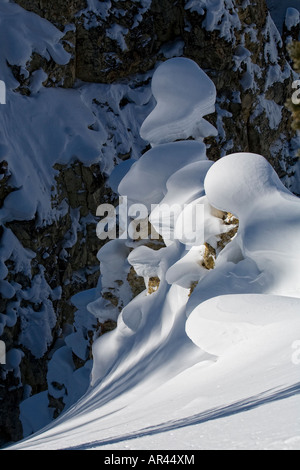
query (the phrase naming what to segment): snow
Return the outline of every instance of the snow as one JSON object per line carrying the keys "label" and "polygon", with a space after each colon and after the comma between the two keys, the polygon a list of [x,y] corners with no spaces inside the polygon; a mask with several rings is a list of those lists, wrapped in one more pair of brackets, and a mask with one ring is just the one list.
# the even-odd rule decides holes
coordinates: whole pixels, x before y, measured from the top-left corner
{"label": "snow", "polygon": [[231,0],[186,0],[185,9],[195,12],[201,16],[206,16],[202,24],[207,31],[211,31],[218,30],[220,34],[226,41],[235,41],[234,29],[240,29],[240,20],[234,2]]}
{"label": "snow", "polygon": [[184,55],[184,49],[185,45],[183,40],[179,39],[176,40],[168,43],[162,46],[161,50],[160,50],[163,54],[165,58],[169,59],[175,57],[180,57]]}
{"label": "snow", "polygon": [[[204,142],[177,142],[175,133],[169,133],[169,143],[162,143],[161,120],[163,114],[165,132],[174,129],[174,101],[183,100],[185,83],[192,78],[187,95],[188,104],[195,95],[198,111],[212,107],[213,88],[203,72],[189,62],[171,59],[155,71],[153,89],[164,100],[162,112],[153,110],[143,129],[156,145],[132,165],[125,166],[113,180],[121,195],[131,203],[140,202],[152,210],[151,204],[179,203],[192,215],[192,206],[200,202],[204,209],[205,240],[196,240],[188,246],[180,239],[168,240],[166,246],[157,251],[141,245],[135,246],[126,238],[109,241],[98,253],[102,273],[101,282],[107,287],[127,273],[131,264],[143,277],[158,276],[160,280],[159,288],[151,295],[143,291],[123,308],[117,319],[117,328],[98,338],[93,345],[93,359],[89,387],[84,393],[73,376],[74,392],[84,394],[53,422],[8,449],[57,449],[92,450],[183,449],[195,451],[202,449],[300,449],[299,380],[300,291],[299,248],[300,200],[285,188],[264,156],[248,153],[227,155],[214,163],[206,161]],[[88,310],[101,319],[109,312],[96,291],[79,293],[74,300],[80,312]],[[60,348],[54,354],[49,373],[53,384],[56,374],[51,378],[52,371],[72,377],[69,348]],[[232,228],[224,223],[221,211],[230,212],[239,218],[239,230],[230,243],[218,250],[218,236]],[[216,248],[215,268],[208,270],[201,266],[206,239]],[[175,120],[180,138],[191,122],[189,108],[184,106],[182,115]],[[174,65],[180,78],[174,88],[170,73]],[[155,227],[162,236],[169,214]],[[58,398],[64,396],[63,390],[52,390]],[[27,429],[35,428],[27,421]],[[198,284],[191,290],[193,280]]]}
{"label": "snow", "polygon": [[[106,19],[109,13],[110,7],[111,9],[112,4],[110,0],[101,1],[97,0],[88,0],[87,3],[87,9],[80,13],[86,13],[91,12],[95,14],[104,20]],[[88,21],[85,21],[85,27],[87,30],[89,26],[90,27],[97,26],[97,22],[96,24],[91,23],[90,25]]]}
{"label": "snow", "polygon": [[295,27],[299,24],[300,20],[300,14],[298,10],[294,8],[287,8],[285,20],[285,24],[287,28],[289,31],[294,27]]}
{"label": "snow", "polygon": [[[57,314],[54,310],[53,301],[61,298],[61,287],[51,290],[41,265],[36,264],[36,275],[32,274],[32,262],[37,254],[24,248],[16,236],[4,224],[11,221],[27,221],[39,227],[61,223],[61,218],[70,213],[71,227],[63,248],[57,256],[66,257],[66,248],[77,241],[77,231],[85,229],[84,224],[96,223],[96,215],[79,219],[79,212],[70,208],[65,199],[58,205],[56,201],[57,171],[52,167],[57,163],[68,166],[78,160],[85,165],[98,164],[102,174],[109,176],[119,159],[118,155],[130,154],[130,164],[137,159],[147,143],[137,134],[141,123],[153,107],[150,86],[142,85],[133,87],[123,83],[115,86],[77,82],[72,90],[63,88],[63,83],[56,83],[46,87],[47,74],[41,69],[34,72],[27,85],[26,94],[19,93],[20,84],[13,74],[9,64],[18,66],[24,79],[30,78],[27,67],[34,52],[62,66],[68,64],[71,57],[65,50],[61,41],[64,34],[48,21],[23,9],[14,3],[1,1],[0,6],[1,28],[1,49],[0,53],[1,83],[5,82],[6,104],[1,106],[0,125],[0,149],[1,161],[6,162],[11,191],[0,210],[0,218],[3,229],[0,244],[0,293],[7,301],[6,311],[0,313],[0,335],[5,334],[5,327],[18,329],[19,346],[26,349],[36,359],[43,357],[53,342],[53,330],[57,321]],[[48,385],[49,389],[62,378],[61,370],[65,372],[63,379],[65,386],[60,392],[59,399],[68,406],[77,401],[88,388],[91,368],[87,350],[89,339],[87,332],[95,329],[96,320],[86,307],[96,299],[96,292],[82,294],[83,300],[75,314],[73,329],[58,332],[61,336],[52,348],[53,357],[49,357],[49,370]],[[52,414],[45,410],[46,398],[38,395],[33,398],[28,390],[22,403],[21,418],[26,436],[53,420]],[[28,289],[16,282],[7,279],[10,268],[28,278]],[[17,362],[6,364],[3,374],[13,373],[20,378],[20,369]],[[74,369],[73,350],[87,365],[79,371]],[[128,292],[122,292],[124,299],[128,299]],[[74,273],[74,277],[80,278],[81,273]],[[41,252],[44,259],[49,255]],[[128,138],[129,131],[134,138]],[[61,348],[61,354],[55,353]]]}
{"label": "snow", "polygon": [[[300,207],[298,198],[294,196],[284,187],[279,178],[268,162],[260,155],[243,153],[230,155],[220,160],[208,171],[205,182],[206,194],[211,204],[218,209],[230,211],[238,217],[240,222],[239,233],[236,241],[245,257],[254,261],[261,273],[265,292],[276,293],[299,297],[299,283],[298,256],[299,250],[297,234],[300,228],[299,223]],[[230,182],[226,175],[230,176]]]}
{"label": "snow", "polygon": [[26,11],[16,4],[1,2],[0,7],[1,27],[0,40],[2,45],[0,55],[0,61],[1,79],[3,79],[7,87],[12,89],[18,85],[7,65],[7,63],[25,67],[26,63],[29,59],[33,50],[42,56],[49,59],[51,56],[55,62],[63,65],[69,62],[71,56],[64,49],[60,40],[64,35],[48,21],[32,13]]}
{"label": "snow", "polygon": [[[106,21],[111,14],[117,19],[121,18],[126,14],[126,10],[121,8],[122,6],[122,0],[116,5],[109,0],[87,0],[87,7],[76,15],[79,17],[84,16],[84,27],[87,29],[94,28],[102,25],[102,21]],[[112,27],[108,35],[110,37],[118,42],[122,50],[126,50],[127,48],[124,37],[128,33],[127,29],[123,28],[121,25],[116,23]],[[132,0],[137,3],[138,3],[139,9],[137,14],[134,19],[133,28],[137,27],[143,17],[143,14],[151,7],[151,0]]]}
{"label": "snow", "polygon": [[299,328],[299,314],[297,310],[299,307],[299,299],[295,298],[284,297],[268,295],[242,294],[219,296],[208,300],[199,305],[189,316],[186,325],[186,330],[188,335],[196,345],[211,354],[221,357],[232,351],[242,343],[248,342],[253,344],[253,347],[261,347],[261,344],[268,343],[269,339],[274,335],[281,325],[289,324],[291,340],[291,345],[294,335],[294,328]]}
{"label": "snow", "polygon": [[215,111],[214,107],[216,96],[216,90],[214,84],[195,62],[185,58],[178,57],[169,60],[162,64],[157,70],[152,81],[152,92],[157,102],[156,107],[143,123],[140,132],[143,139],[148,141],[154,145],[165,143],[178,139],[186,139],[190,137],[205,137],[216,134],[215,128],[202,117]]}
{"label": "snow", "polygon": [[196,0],[190,0],[186,3],[185,8],[185,9],[189,10],[192,12],[196,12],[200,15],[204,15],[204,9],[201,7],[204,6],[202,1],[200,3]]}
{"label": "snow", "polygon": [[[167,190],[166,184],[168,180],[175,172],[189,164],[202,160],[206,160],[205,147],[202,142],[190,141],[183,141],[181,142],[173,142],[154,147],[147,152],[136,162],[131,167],[129,172],[127,173],[119,184],[118,191],[121,196],[126,196],[129,202],[133,203],[137,202],[143,204],[150,210],[151,205],[160,203]],[[135,183],[133,187],[132,183],[133,179]]]}
{"label": "snow", "polygon": [[7,352],[6,359],[6,363],[9,364],[10,367],[15,370],[18,370],[18,367],[24,354],[24,353],[19,350],[15,349],[11,349]]}
{"label": "snow", "polygon": [[266,40],[265,49],[265,54],[264,52],[266,62],[270,61],[271,63],[275,64],[278,60],[278,54],[277,50],[278,50],[277,46],[282,47],[283,43],[279,32],[275,26],[270,13],[268,13],[267,20],[263,33]]}
{"label": "snow", "polygon": [[113,24],[107,31],[106,34],[109,38],[115,40],[118,44],[120,48],[123,52],[127,50],[126,40],[125,42],[125,37],[128,33],[128,29],[125,28],[117,24]]}
{"label": "snow", "polygon": [[[6,156],[12,176],[11,184],[18,189],[8,195],[0,212],[0,216],[4,221],[13,220],[31,220],[38,211],[42,223],[52,220],[53,214],[49,197],[55,174],[52,167],[56,163],[68,163],[77,158],[87,163],[98,162],[101,154],[100,147],[101,133],[95,133],[87,128],[94,121],[91,114],[82,102],[79,94],[72,90],[58,90],[42,88],[36,96],[21,98],[12,93],[8,97],[9,104],[4,107],[1,116],[1,125],[3,140],[8,150]],[[7,123],[11,121],[12,115],[15,122],[15,128],[7,128]],[[40,137],[35,140],[31,139],[33,134]],[[81,126],[84,121],[87,126]],[[22,153],[23,158],[19,159]]]}
{"label": "snow", "polygon": [[[283,2],[282,0],[267,0],[267,5],[273,19],[279,32],[282,32],[283,26],[285,22],[285,20],[287,9],[300,10],[300,5],[299,0],[287,0]],[[293,16],[297,14],[294,12]]]}
{"label": "snow", "polygon": [[[53,411],[48,406],[48,392],[46,391],[35,395],[29,400],[25,400],[21,403],[20,408],[20,414],[22,422],[23,429],[25,435],[29,435],[33,433],[37,427],[40,429],[47,425],[53,418]],[[36,410],[38,410],[34,417],[33,422],[30,420],[30,416],[32,416],[32,406]]]}
{"label": "snow", "polygon": [[[8,195],[0,212],[1,221],[20,220],[30,220],[37,216],[42,226],[60,217],[60,208],[53,209],[50,201],[55,197],[51,189],[55,184],[56,173],[52,166],[57,163],[66,165],[78,160],[88,165],[98,162],[103,173],[109,175],[115,166],[111,156],[112,150],[122,154],[131,153],[132,159],[136,159],[145,145],[141,138],[137,137],[137,146],[129,147],[127,135],[129,127],[132,133],[138,135],[138,127],[153,104],[149,102],[152,92],[145,87],[131,89],[128,85],[120,84],[115,86],[79,83],[72,89],[44,87],[43,83],[48,78],[42,69],[35,71],[29,86],[30,96],[24,96],[14,91],[19,85],[7,63],[20,66],[22,75],[27,79],[28,73],[26,65],[34,51],[47,59],[51,57],[58,64],[67,64],[71,57],[64,49],[60,41],[64,35],[49,22],[13,3],[0,3],[2,47],[0,53],[1,78],[6,86],[6,105],[1,107],[0,125],[1,131],[1,158],[6,161],[11,174],[10,185],[17,189]],[[127,105],[121,109],[122,98],[129,100]],[[119,128],[112,139],[111,130]]]}

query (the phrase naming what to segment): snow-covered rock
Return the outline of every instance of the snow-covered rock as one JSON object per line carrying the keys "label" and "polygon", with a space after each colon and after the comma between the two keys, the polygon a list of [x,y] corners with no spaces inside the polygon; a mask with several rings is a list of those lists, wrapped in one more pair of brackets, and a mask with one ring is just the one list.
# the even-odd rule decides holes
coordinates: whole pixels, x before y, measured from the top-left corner
{"label": "snow-covered rock", "polygon": [[216,162],[208,172],[205,181],[205,191],[210,204],[221,210],[234,213],[239,218],[239,232],[237,236],[237,241],[244,257],[253,260],[265,278],[265,288],[267,292],[284,295],[300,296],[299,284],[300,280],[300,275],[298,254],[300,249],[298,235],[300,228],[300,200],[286,189],[271,166],[264,157],[255,154],[241,153],[227,156]]}
{"label": "snow-covered rock", "polygon": [[[286,58],[282,39],[266,9],[264,2],[212,1],[185,1],[179,9],[178,3],[165,0],[158,2],[129,0],[125,2],[71,1],[42,2],[35,0],[17,0],[1,2],[2,39],[0,79],[6,82],[6,105],[1,105],[0,187],[1,227],[0,289],[1,295],[0,332],[13,359],[1,375],[1,422],[9,439],[19,439],[22,434],[18,403],[23,400],[20,417],[26,434],[36,431],[73,402],[88,388],[91,368],[91,348],[95,338],[114,327],[118,316],[119,326],[115,335],[109,333],[112,344],[104,361],[105,348],[99,348],[93,376],[96,382],[104,375],[110,381],[113,366],[124,372],[124,389],[138,384],[127,369],[124,352],[128,351],[134,374],[140,377],[140,366],[156,386],[180,369],[188,380],[188,365],[209,357],[191,342],[184,329],[186,318],[199,304],[215,295],[257,293],[265,294],[268,269],[261,271],[253,257],[246,257],[245,247],[228,215],[214,210],[205,194],[203,180],[213,161],[236,150],[263,154],[274,166],[286,185],[299,194],[298,165],[295,156],[299,141],[291,132],[290,115],[284,106],[295,77]],[[99,280],[99,261],[96,255],[102,243],[96,237],[96,207],[103,202],[113,203],[121,180],[131,167],[123,194],[136,202],[177,204],[176,220],[166,244],[161,240],[112,244],[99,255],[102,276]],[[140,165],[133,165],[145,151],[148,143],[138,135],[142,122],[151,114],[151,127],[160,142],[164,137],[152,118],[167,94],[175,88],[176,97],[165,101],[161,110],[168,120],[162,127],[170,140],[193,136],[197,142],[171,142],[157,145],[142,157]],[[192,223],[188,234],[183,229],[182,216],[190,220],[195,207],[204,209],[205,230],[197,229],[200,236],[191,243]],[[158,108],[151,93],[150,78],[176,65],[177,74],[168,74],[169,86],[166,94],[161,95],[162,85],[158,79]],[[152,210],[152,222],[163,237],[171,226],[168,214],[160,217]],[[211,98],[215,93],[212,81],[217,92],[216,112],[207,117],[199,115],[213,109]],[[292,329],[285,339],[276,343],[280,352],[287,349],[287,342],[292,336]],[[163,146],[171,146],[169,157],[163,162]],[[204,83],[212,93],[211,97],[202,95]],[[191,74],[186,78],[180,63],[184,63]],[[295,285],[290,272],[285,284]],[[206,140],[207,161],[202,138],[212,133]],[[183,116],[174,104],[181,100]],[[282,367],[293,373],[286,359]],[[278,273],[277,278],[283,292],[285,287]],[[175,378],[177,390],[185,391]],[[288,23],[295,23],[295,11]],[[138,294],[134,306],[129,301]],[[142,170],[152,175],[148,180]],[[120,348],[118,356],[112,345]],[[185,85],[179,93],[175,87]]]}
{"label": "snow-covered rock", "polygon": [[174,58],[161,65],[154,75],[152,81],[152,93],[157,103],[154,109],[141,126],[141,135],[144,139],[154,145],[160,144],[181,139],[205,137],[212,135],[216,135],[216,130],[213,126],[203,119],[202,117],[215,111],[216,90],[214,84],[195,62],[185,58]]}
{"label": "snow-covered rock", "polygon": [[[130,449],[179,447],[189,449],[215,448],[234,449],[299,448],[299,428],[293,411],[299,407],[299,374],[293,350],[298,346],[297,336],[300,326],[300,306],[298,245],[299,223],[299,200],[285,188],[264,156],[248,153],[227,155],[212,165],[207,165],[205,179],[202,166],[198,183],[192,179],[191,191],[177,193],[177,199],[187,202],[187,209],[199,199],[199,191],[205,191],[203,198],[210,209],[206,214],[205,224],[211,220],[210,241],[217,238],[224,220],[219,216],[225,211],[233,211],[239,218],[239,230],[225,248],[217,251],[214,269],[196,270],[195,263],[200,263],[198,245],[186,246],[181,240],[174,240],[152,255],[149,247],[140,245],[131,251],[128,260],[141,276],[160,276],[159,288],[149,296],[144,290],[121,310],[115,329],[94,342],[90,388],[84,396],[53,423],[31,437],[9,449],[125,449],[130,441]],[[111,240],[98,254],[104,265],[104,278],[111,273],[113,283],[118,267],[118,252],[133,247],[129,240]],[[168,165],[161,165],[162,200],[166,188],[171,189],[169,197],[175,197],[173,184],[182,172],[184,187],[195,164],[187,159],[187,165],[175,170],[174,177]],[[133,165],[125,177],[127,187],[141,189]],[[184,284],[190,266],[198,285],[193,289]],[[154,147],[160,150],[160,157],[168,159],[171,144]],[[69,353],[61,348],[53,359]],[[199,441],[208,428],[209,438]],[[162,238],[164,234],[162,227],[157,226]],[[92,306],[97,316],[97,303]],[[224,422],[227,427],[224,439]],[[254,411],[259,405],[259,415]],[[222,438],[217,426],[222,428]]]}

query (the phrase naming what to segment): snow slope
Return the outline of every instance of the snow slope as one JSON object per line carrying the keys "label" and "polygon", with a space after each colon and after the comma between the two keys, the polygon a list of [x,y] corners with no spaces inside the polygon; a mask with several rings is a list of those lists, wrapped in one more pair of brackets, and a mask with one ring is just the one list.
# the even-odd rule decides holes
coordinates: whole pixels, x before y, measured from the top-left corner
{"label": "snow slope", "polygon": [[[160,280],[158,289],[150,295],[146,289],[126,306],[119,315],[116,329],[99,338],[94,344],[90,387],[85,395],[53,422],[40,431],[7,449],[122,449],[300,449],[300,387],[299,374],[300,352],[299,221],[300,201],[285,189],[272,168],[263,156],[246,153],[225,156],[214,164],[205,161],[200,138],[199,143],[179,142],[158,144],[129,168],[118,188],[123,197],[129,188],[131,203],[138,202],[144,186],[145,190],[145,204],[149,203],[146,183],[151,178],[156,159],[160,161],[158,185],[154,185],[157,208],[166,198],[169,204],[180,202],[172,227],[174,239],[166,239],[166,245],[156,252],[129,239],[111,240],[99,253],[105,275],[113,274],[109,253],[113,254],[116,246],[123,257],[132,248],[128,261],[145,277],[146,286],[150,276],[155,274]],[[193,241],[176,237],[181,212],[187,211],[192,216],[191,208],[196,205],[203,207],[204,239],[196,237]],[[224,223],[220,211],[231,212],[240,219],[239,231],[223,249],[219,249],[220,234],[233,227]],[[175,93],[186,85],[185,72],[192,65],[188,59],[172,59],[156,72],[159,76],[164,69],[167,77],[175,65],[180,69]],[[203,75],[198,73],[199,81],[188,91],[203,108],[202,117],[211,104],[209,95],[205,94],[198,101]],[[215,269],[205,269],[202,265],[206,240],[216,251]],[[155,229],[162,235],[171,215],[163,211],[161,218],[154,218]],[[159,101],[147,120],[152,124],[165,113],[166,101],[161,109]],[[156,97],[161,96],[163,80],[156,81]],[[103,310],[97,311],[97,303],[93,302],[91,310],[103,320]],[[194,151],[199,145],[199,165],[195,169]],[[172,116],[165,123],[166,131],[174,129]],[[193,109],[187,110],[181,123],[188,122]],[[90,302],[85,292],[80,296],[82,304]],[[176,192],[174,182],[188,189]],[[194,170],[199,180],[190,177]],[[174,161],[169,157],[173,146]],[[171,101],[177,97],[169,95]]]}
{"label": "snow slope", "polygon": [[[287,324],[285,319],[260,330],[257,335],[242,342],[221,358],[212,357],[192,347],[182,334],[158,346],[150,361],[146,355],[136,369],[124,371],[124,365],[115,370],[114,378],[95,387],[70,410],[52,425],[29,439],[12,447],[16,449],[193,449],[299,449],[300,444],[299,395],[299,368],[291,362],[291,346],[295,336],[295,330],[299,331],[299,319],[293,310],[294,320]],[[264,309],[264,303],[257,298],[254,307]],[[184,321],[181,314],[181,327],[182,331]],[[297,299],[297,311],[300,304]]]}

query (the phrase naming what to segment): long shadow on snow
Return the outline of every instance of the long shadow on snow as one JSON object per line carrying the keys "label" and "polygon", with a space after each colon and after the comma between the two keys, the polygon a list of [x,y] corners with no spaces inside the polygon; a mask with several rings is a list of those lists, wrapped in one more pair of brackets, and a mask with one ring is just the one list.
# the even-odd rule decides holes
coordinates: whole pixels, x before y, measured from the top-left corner
{"label": "long shadow on snow", "polygon": [[251,410],[260,406],[288,398],[295,395],[300,394],[300,381],[294,385],[272,393],[265,392],[256,396],[243,400],[238,401],[229,405],[223,407],[211,409],[182,419],[170,421],[156,426],[151,426],[140,430],[136,432],[114,437],[110,439],[106,439],[68,448],[65,450],[87,450],[92,448],[115,444],[127,440],[132,440],[143,437],[171,431],[190,426],[201,424],[209,421],[218,419]]}

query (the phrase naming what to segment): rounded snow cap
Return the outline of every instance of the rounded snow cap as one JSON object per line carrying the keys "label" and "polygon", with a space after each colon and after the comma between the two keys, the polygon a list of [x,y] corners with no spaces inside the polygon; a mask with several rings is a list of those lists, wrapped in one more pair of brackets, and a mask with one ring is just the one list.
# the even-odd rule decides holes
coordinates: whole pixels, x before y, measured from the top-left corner
{"label": "rounded snow cap", "polygon": [[140,133],[142,138],[154,145],[170,142],[180,139],[186,139],[189,137],[202,138],[212,135],[217,135],[216,129],[202,117],[215,111],[216,90],[213,82],[195,62],[186,58],[178,57],[169,60],[160,65],[153,75],[152,84],[152,92],[157,104],[154,109],[146,119],[142,125]]}
{"label": "rounded snow cap", "polygon": [[238,217],[245,215],[260,198],[276,190],[287,191],[281,182],[275,171],[267,160],[261,155],[250,153],[236,153],[223,157],[212,165],[207,174],[204,183],[205,192],[210,204],[217,209],[234,213]]}

